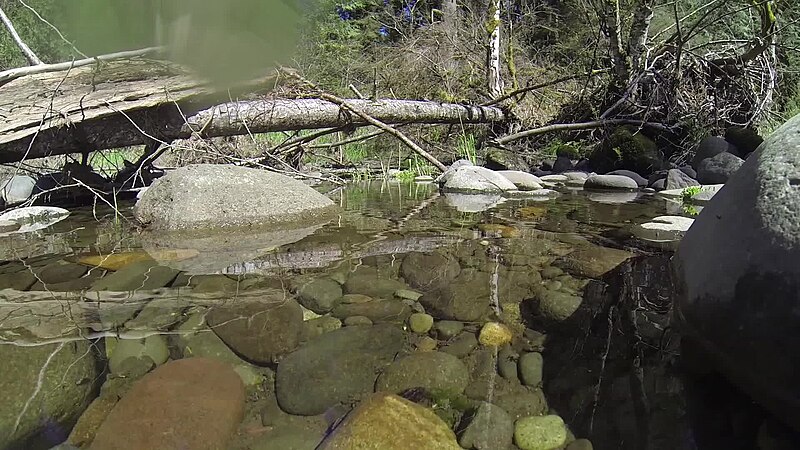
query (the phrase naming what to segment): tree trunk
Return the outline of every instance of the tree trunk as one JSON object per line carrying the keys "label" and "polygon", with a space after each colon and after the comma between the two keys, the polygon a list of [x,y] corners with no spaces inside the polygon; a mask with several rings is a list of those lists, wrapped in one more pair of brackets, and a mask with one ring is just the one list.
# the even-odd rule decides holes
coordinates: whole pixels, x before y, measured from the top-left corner
{"label": "tree trunk", "polygon": [[22,52],[30,65],[39,65],[43,63],[38,57],[27,45],[21,38],[10,20],[1,7],[0,8],[0,19],[8,30],[14,42]]}
{"label": "tree trunk", "polygon": [[489,41],[487,55],[487,74],[488,90],[489,94],[492,99],[500,97],[503,93],[504,89],[501,70],[501,46],[500,48],[501,39],[500,35],[501,29],[501,17],[500,12],[501,4],[501,0],[492,0],[489,12],[489,24],[488,28],[489,34]]}
{"label": "tree trunk", "polygon": [[[0,163],[14,162],[24,159],[79,152],[86,149],[98,150],[144,144],[148,135],[167,142],[192,136],[213,137],[280,131],[370,125],[364,118],[345,112],[336,104],[320,99],[275,99],[231,102],[192,113],[191,104],[177,105],[166,102],[150,107],[128,110],[122,105],[116,105],[104,113],[83,121],[76,118],[69,127],[61,126],[61,117],[57,117],[21,137],[13,124],[9,124],[10,129],[0,126]],[[408,100],[371,100],[349,99],[345,101],[369,116],[388,124],[420,123],[437,124],[488,123],[502,121],[506,118],[500,108]]]}

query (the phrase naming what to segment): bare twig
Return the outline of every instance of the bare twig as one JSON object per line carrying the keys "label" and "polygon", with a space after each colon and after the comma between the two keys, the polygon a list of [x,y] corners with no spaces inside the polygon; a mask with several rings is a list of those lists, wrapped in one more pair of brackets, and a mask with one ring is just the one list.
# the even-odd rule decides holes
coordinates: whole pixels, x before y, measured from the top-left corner
{"label": "bare twig", "polygon": [[94,64],[100,61],[108,61],[120,59],[126,59],[148,55],[160,51],[161,47],[151,47],[137,50],[119,52],[78,60],[53,64],[41,64],[33,66],[10,69],[5,71],[0,72],[0,85],[5,84],[15,79],[30,75],[37,74],[60,71],[83,66]]}
{"label": "bare twig", "polygon": [[21,51],[31,66],[44,65],[40,58],[36,55],[22,39],[19,35],[11,21],[0,6],[0,22],[1,20],[9,32],[14,42]]}
{"label": "bare twig", "polygon": [[581,123],[553,124],[513,134],[494,140],[493,143],[500,145],[504,145],[517,140],[537,135],[558,131],[563,131],[584,130],[604,127],[606,126],[627,125],[631,125],[655,129],[661,131],[672,131],[672,127],[665,124],[629,119],[608,119]]}
{"label": "bare twig", "polygon": [[579,78],[595,76],[602,73],[606,73],[611,69],[606,68],[602,69],[595,69],[585,73],[566,76],[542,83],[534,85],[529,85],[523,88],[514,91],[482,104],[479,106],[492,106],[514,97],[536,90],[553,85]]}

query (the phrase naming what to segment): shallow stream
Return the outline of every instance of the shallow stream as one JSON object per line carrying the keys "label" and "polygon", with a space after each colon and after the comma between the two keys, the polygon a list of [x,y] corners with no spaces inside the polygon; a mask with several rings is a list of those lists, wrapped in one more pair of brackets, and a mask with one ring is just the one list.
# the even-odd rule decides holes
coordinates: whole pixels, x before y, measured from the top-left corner
{"label": "shallow stream", "polygon": [[[116,212],[100,205],[73,211],[67,219],[39,232],[0,238],[0,374],[0,448],[50,448],[68,439],[75,448],[103,448],[99,441],[129,440],[104,421],[123,398],[135,412],[137,402],[164,402],[158,417],[137,418],[196,429],[197,439],[209,443],[228,435],[226,449],[315,449],[352,407],[376,390],[395,392],[434,411],[457,435],[462,446],[482,449],[480,441],[511,442],[503,426],[479,428],[474,414],[483,401],[500,407],[513,422],[528,416],[559,415],[568,426],[569,442],[588,438],[596,449],[693,449],[686,418],[685,393],[676,370],[677,340],[669,327],[670,294],[669,255],[631,237],[629,227],[664,214],[680,214],[680,207],[652,195],[594,194],[564,188],[556,199],[509,199],[440,195],[433,184],[370,182],[327,192],[341,207],[339,218],[322,226],[223,234],[210,238],[154,236],[136,229],[127,203]],[[234,367],[245,388],[241,404],[215,376],[216,365],[184,368],[199,379],[194,388],[155,381],[149,391],[133,388],[135,381],[169,361],[203,356]],[[186,411],[202,405],[221,413],[212,425]],[[565,448],[590,448],[580,440]]]}

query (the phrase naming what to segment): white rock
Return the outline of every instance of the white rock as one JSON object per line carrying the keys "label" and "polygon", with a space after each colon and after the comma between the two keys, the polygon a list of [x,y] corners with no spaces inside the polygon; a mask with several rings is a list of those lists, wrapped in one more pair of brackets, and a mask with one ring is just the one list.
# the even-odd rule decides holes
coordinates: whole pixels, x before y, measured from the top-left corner
{"label": "white rock", "polygon": [[542,188],[541,181],[537,176],[526,172],[509,170],[497,171],[497,172],[510,181],[520,190],[537,190]]}
{"label": "white rock", "polygon": [[561,174],[550,174],[552,175],[547,175],[540,177],[541,181],[553,183],[562,183],[567,182],[570,178],[565,175]]}
{"label": "white rock", "polygon": [[469,194],[448,192],[444,194],[446,202],[449,206],[453,207],[460,212],[481,212],[489,209],[502,203],[506,200],[498,194]]}
{"label": "white rock", "polygon": [[694,222],[694,219],[680,216],[659,216],[645,223],[638,225],[633,228],[633,234],[639,238],[648,241],[659,243],[672,242],[679,241]]}
{"label": "white rock", "polygon": [[463,166],[456,169],[449,177],[443,187],[446,191],[469,192],[498,192],[516,190],[516,186],[510,181],[498,173],[487,168],[476,166]]}
{"label": "white rock", "polygon": [[21,208],[12,210],[0,215],[0,222],[12,222],[20,224],[20,228],[12,233],[23,233],[35,231],[48,227],[64,219],[70,214],[68,210],[62,208],[39,206]]}

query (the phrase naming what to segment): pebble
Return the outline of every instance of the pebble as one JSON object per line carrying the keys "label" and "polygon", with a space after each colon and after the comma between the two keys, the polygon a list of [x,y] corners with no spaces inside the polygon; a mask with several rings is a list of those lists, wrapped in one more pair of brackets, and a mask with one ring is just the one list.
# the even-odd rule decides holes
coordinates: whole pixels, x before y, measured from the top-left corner
{"label": "pebble", "polygon": [[515,425],[514,437],[514,441],[521,450],[552,450],[560,448],[567,442],[567,428],[560,416],[553,415],[541,416],[525,417],[518,420]]}
{"label": "pebble", "polygon": [[442,352],[448,353],[458,357],[462,357],[467,355],[478,346],[478,341],[473,333],[463,333],[447,345],[441,348]]}
{"label": "pebble", "polygon": [[408,322],[410,327],[413,332],[420,334],[425,334],[432,328],[434,321],[433,317],[427,314],[423,313],[413,313],[409,318]]}
{"label": "pebble", "polygon": [[541,353],[535,352],[521,354],[517,364],[519,371],[520,380],[526,385],[535,387],[542,383],[543,375],[543,358]]}
{"label": "pebble", "polygon": [[351,316],[346,318],[343,322],[345,326],[368,326],[373,324],[372,320],[367,317],[363,316]]}
{"label": "pebble", "polygon": [[416,350],[422,352],[428,352],[436,350],[438,343],[436,340],[428,336],[421,336],[417,341],[415,345]]}
{"label": "pebble", "polygon": [[517,360],[519,356],[515,351],[508,346],[504,346],[499,352],[497,365],[498,367],[498,371],[502,377],[510,381],[520,382],[517,373],[518,373]]}
{"label": "pebble", "polygon": [[511,342],[513,335],[510,329],[506,325],[495,322],[488,322],[483,327],[480,332],[478,340],[483,346],[496,346],[498,347]]}
{"label": "pebble", "polygon": [[401,289],[394,292],[394,296],[402,299],[406,299],[411,300],[416,302],[420,298],[424,295],[418,292],[406,289]]}
{"label": "pebble", "polygon": [[464,448],[480,450],[507,449],[511,447],[514,429],[513,420],[506,411],[499,407],[490,403],[482,402],[469,423],[464,430],[459,439],[459,444]]}
{"label": "pebble", "polygon": [[453,338],[463,331],[464,325],[462,322],[456,321],[443,320],[435,323],[434,327],[436,334],[438,338],[444,340],[448,340]]}

